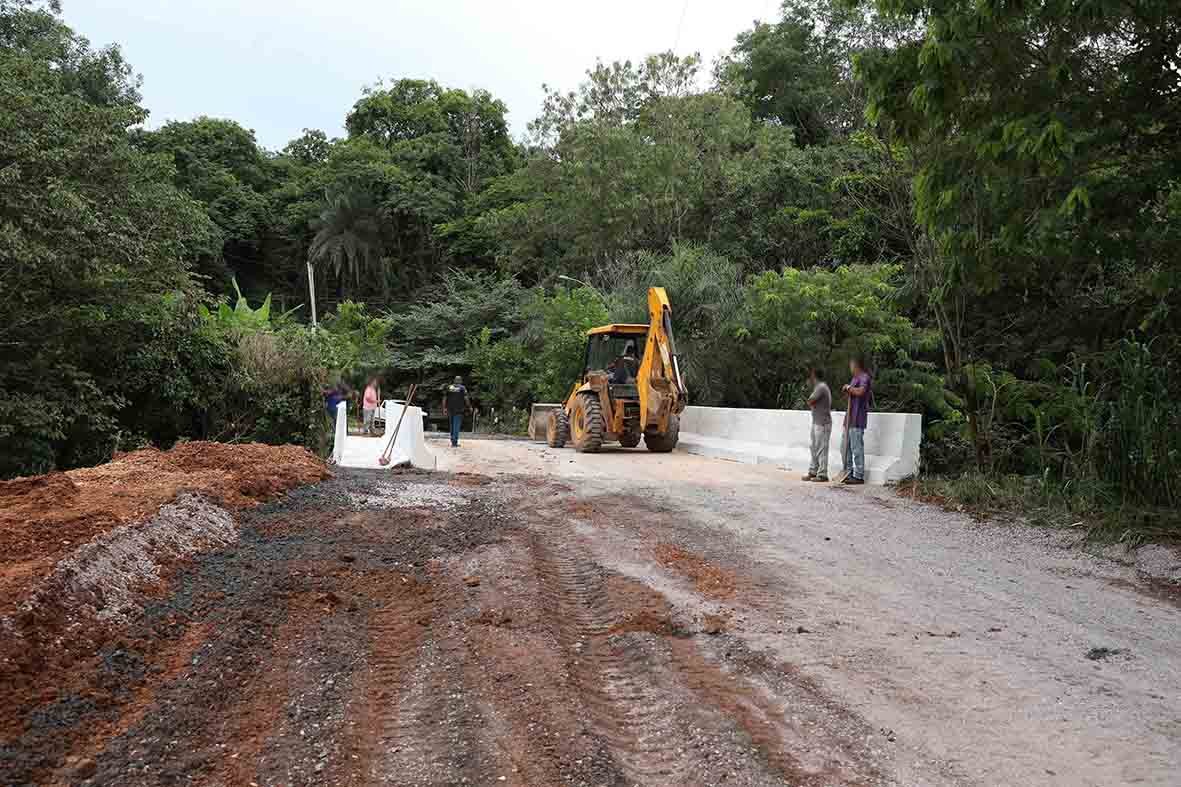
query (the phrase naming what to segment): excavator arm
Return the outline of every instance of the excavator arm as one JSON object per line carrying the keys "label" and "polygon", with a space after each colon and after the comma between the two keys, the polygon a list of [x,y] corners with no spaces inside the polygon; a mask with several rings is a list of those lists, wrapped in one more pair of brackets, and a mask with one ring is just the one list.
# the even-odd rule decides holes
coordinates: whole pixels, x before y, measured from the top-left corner
{"label": "excavator arm", "polygon": [[654,427],[662,433],[667,431],[670,416],[681,414],[687,403],[687,393],[681,373],[672,330],[671,307],[666,291],[661,287],[653,287],[648,289],[649,327],[645,350],[637,379],[640,404],[640,422],[644,430]]}

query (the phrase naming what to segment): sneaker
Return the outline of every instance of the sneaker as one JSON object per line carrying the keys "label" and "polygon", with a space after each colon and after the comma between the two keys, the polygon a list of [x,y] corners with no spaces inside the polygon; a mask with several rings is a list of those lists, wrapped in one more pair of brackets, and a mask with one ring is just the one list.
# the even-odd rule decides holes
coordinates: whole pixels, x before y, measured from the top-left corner
{"label": "sneaker", "polygon": [[822,475],[818,475],[820,476],[815,476],[812,480],[815,482],[824,483],[829,483],[829,477]]}
{"label": "sneaker", "polygon": [[865,483],[863,479],[856,478],[856,477],[851,476],[847,477],[843,483],[849,485],[862,485]]}
{"label": "sneaker", "polygon": [[802,477],[802,481],[808,482],[816,480],[818,477],[811,473],[809,473]]}

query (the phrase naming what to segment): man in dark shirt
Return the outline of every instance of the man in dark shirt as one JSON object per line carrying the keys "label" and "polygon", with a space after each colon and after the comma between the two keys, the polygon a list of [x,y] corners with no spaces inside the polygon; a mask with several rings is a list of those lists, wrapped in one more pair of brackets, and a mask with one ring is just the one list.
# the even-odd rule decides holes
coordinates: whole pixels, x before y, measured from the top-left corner
{"label": "man in dark shirt", "polygon": [[461,376],[455,376],[453,384],[448,387],[444,400],[444,415],[449,418],[451,443],[453,447],[458,447],[463,414],[467,405],[467,392]]}
{"label": "man in dark shirt", "polygon": [[864,438],[872,392],[872,380],[865,368],[864,358],[856,355],[850,362],[850,370],[853,376],[850,382],[841,389],[849,396],[849,406],[845,421],[847,450],[843,452],[846,458],[847,465],[845,469],[848,473],[844,481],[845,484],[857,485],[864,484],[866,470],[865,465]]}

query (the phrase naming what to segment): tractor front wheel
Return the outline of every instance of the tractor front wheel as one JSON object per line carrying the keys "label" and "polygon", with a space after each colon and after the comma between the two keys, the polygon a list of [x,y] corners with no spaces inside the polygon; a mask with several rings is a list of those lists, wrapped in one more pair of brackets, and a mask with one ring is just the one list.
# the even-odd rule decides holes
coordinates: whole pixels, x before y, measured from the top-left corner
{"label": "tractor front wheel", "polygon": [[576,450],[583,453],[596,453],[600,451],[603,442],[604,426],[601,405],[597,396],[584,394],[576,397],[572,410],[570,420],[570,433]]}
{"label": "tractor front wheel", "polygon": [[560,407],[550,413],[547,423],[546,436],[546,441],[549,447],[556,448],[564,447],[570,436],[569,420],[563,408]]}
{"label": "tractor front wheel", "polygon": [[665,453],[673,451],[678,443],[679,435],[679,416],[673,415],[669,417],[668,431],[664,433],[649,432],[644,435],[645,445],[650,452]]}

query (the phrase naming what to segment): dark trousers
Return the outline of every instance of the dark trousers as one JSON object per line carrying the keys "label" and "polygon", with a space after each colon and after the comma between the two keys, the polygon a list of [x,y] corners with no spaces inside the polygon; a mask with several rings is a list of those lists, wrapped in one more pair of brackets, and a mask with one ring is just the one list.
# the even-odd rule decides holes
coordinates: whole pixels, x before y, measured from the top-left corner
{"label": "dark trousers", "polygon": [[449,417],[450,423],[450,433],[451,443],[454,447],[458,445],[462,421],[462,414],[454,414]]}

